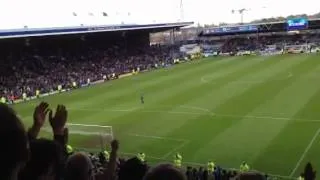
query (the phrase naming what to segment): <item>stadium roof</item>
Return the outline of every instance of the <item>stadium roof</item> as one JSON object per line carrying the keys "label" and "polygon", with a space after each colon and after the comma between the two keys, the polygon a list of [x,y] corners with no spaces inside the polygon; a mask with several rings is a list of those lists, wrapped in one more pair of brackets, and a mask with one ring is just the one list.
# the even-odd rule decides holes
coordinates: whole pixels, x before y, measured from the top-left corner
{"label": "stadium roof", "polygon": [[160,31],[174,28],[178,28],[191,25],[194,23],[192,22],[179,22],[177,23],[172,23],[150,24],[133,24],[111,25],[89,26],[66,27],[52,28],[30,28],[26,27],[22,29],[0,29],[0,39],[9,38],[25,37],[40,36],[56,35],[73,34],[89,33],[100,32],[121,31],[136,30],[155,30]]}

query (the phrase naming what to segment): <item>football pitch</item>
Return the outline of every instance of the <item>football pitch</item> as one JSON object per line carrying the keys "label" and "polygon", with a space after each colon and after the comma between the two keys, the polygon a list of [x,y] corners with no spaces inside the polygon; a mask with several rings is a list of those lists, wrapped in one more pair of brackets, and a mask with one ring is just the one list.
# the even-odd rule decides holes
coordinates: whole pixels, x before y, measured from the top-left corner
{"label": "football pitch", "polygon": [[[319,153],[320,149],[320,55],[303,55],[288,55],[264,57],[257,56],[225,57],[208,58],[133,76],[41,99],[15,105],[14,108],[27,124],[31,124],[33,108],[40,101],[48,101],[53,108],[59,103],[66,105],[69,112],[69,123],[106,126],[112,126],[115,137],[120,140],[120,150],[123,155],[134,155],[139,152],[144,152],[148,162],[172,161],[174,153],[179,152],[183,155],[183,162],[187,165],[194,165],[205,164],[210,160],[225,168],[238,168],[242,161],[246,161],[253,169],[272,174],[291,177],[297,177],[303,170],[304,165],[310,160],[316,169],[320,169]],[[81,135],[71,134],[70,144],[75,147],[97,147],[100,139],[90,141]],[[140,100],[141,93],[145,96],[145,103],[141,105]]]}

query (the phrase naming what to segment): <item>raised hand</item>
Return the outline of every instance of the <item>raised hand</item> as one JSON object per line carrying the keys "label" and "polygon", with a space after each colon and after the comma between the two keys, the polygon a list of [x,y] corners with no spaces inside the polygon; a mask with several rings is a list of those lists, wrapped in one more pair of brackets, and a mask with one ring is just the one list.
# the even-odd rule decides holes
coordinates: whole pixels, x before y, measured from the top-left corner
{"label": "raised hand", "polygon": [[36,139],[39,133],[41,128],[44,124],[45,122],[46,116],[49,111],[48,106],[49,108],[49,104],[45,102],[41,102],[35,109],[33,115],[33,123],[32,127],[28,130],[28,135],[29,139]]}
{"label": "raised hand", "polygon": [[115,176],[117,167],[117,162],[116,164],[117,158],[117,152],[119,148],[119,141],[117,140],[112,140],[111,145],[112,151],[111,149],[109,164],[108,162],[107,167],[104,172],[104,176],[105,178],[103,179],[113,180]]}
{"label": "raised hand", "polygon": [[45,122],[46,116],[49,111],[48,106],[49,108],[49,104],[45,102],[41,102],[35,109],[33,115],[33,128],[39,129],[43,126]]}
{"label": "raised hand", "polygon": [[50,110],[49,115],[49,121],[51,126],[54,133],[54,134],[59,135],[64,135],[65,131],[65,127],[67,120],[68,113],[65,106],[63,105],[58,105],[56,109],[55,115],[53,116],[52,110]]}

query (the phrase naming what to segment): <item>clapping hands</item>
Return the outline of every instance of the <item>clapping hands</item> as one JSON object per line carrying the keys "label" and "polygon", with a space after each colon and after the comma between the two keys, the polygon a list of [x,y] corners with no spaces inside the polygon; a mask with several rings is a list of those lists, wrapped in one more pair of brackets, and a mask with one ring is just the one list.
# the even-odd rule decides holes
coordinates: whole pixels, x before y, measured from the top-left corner
{"label": "clapping hands", "polygon": [[45,102],[41,102],[35,109],[33,115],[33,124],[29,131],[29,133],[32,138],[36,138],[38,135],[41,129],[45,123],[47,114],[49,113],[49,121],[53,131],[54,135],[65,135],[68,133],[68,129],[66,128],[65,127],[67,120],[68,113],[65,106],[63,105],[58,105],[54,114],[50,108],[49,109],[49,104]]}

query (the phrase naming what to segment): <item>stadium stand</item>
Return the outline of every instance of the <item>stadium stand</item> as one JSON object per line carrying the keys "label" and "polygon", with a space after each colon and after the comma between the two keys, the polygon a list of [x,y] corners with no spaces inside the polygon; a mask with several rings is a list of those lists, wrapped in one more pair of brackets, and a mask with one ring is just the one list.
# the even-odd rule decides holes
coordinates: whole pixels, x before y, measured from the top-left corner
{"label": "stadium stand", "polygon": [[[184,24],[161,24],[157,26],[146,26],[145,30],[135,31],[130,31],[134,27],[84,27],[73,29],[61,29],[57,30],[49,29],[0,32],[3,39],[0,43],[1,52],[0,79],[0,96],[5,97],[7,102],[14,103],[23,98],[52,93],[90,85],[93,82],[115,79],[129,73],[146,71],[161,66],[172,66],[177,58],[184,58],[185,54],[180,54],[178,46],[149,46],[149,30],[160,31],[170,28],[188,25]],[[79,179],[136,180],[171,180],[204,180],[213,179],[217,180],[232,179],[266,179],[275,178],[259,172],[247,172],[249,168],[231,170],[215,165],[212,172],[211,168],[199,167],[178,167],[168,164],[162,164],[152,168],[147,162],[138,157],[125,159],[120,156],[118,151],[120,147],[118,140],[111,141],[111,152],[108,158],[101,152],[74,152],[68,145],[69,132],[66,126],[68,119],[67,107],[59,105],[54,114],[48,108],[49,104],[42,102],[34,110],[33,125],[26,131],[16,113],[5,103],[0,104],[0,134],[0,143],[4,145],[1,149],[3,165],[0,169],[0,179]],[[318,47],[319,39],[317,34],[300,34],[290,35],[286,33],[273,36],[263,35],[248,35],[249,33],[243,33],[246,35],[222,37],[220,33],[218,39],[206,40],[202,48],[207,50],[207,54],[216,55],[226,53],[230,55],[247,55],[246,52],[258,51],[262,54],[280,52],[297,53],[311,51],[313,46]],[[48,114],[54,140],[36,139]],[[307,180],[315,180],[315,172],[309,162],[302,176]],[[41,34],[50,35],[67,33],[72,35],[42,37]],[[255,26],[248,26],[251,33],[259,31]],[[278,26],[282,27],[281,23],[274,23],[275,32],[280,31]],[[104,31],[112,31],[116,28],[123,29],[123,31],[104,33]],[[209,31],[204,30],[200,35],[211,36]],[[15,37],[21,37],[26,36],[25,38],[11,39]],[[84,34],[69,33],[76,31]],[[87,31],[96,32],[86,35]],[[231,33],[225,35],[234,35],[235,31]]]}
{"label": "stadium stand", "polygon": [[[104,79],[108,80],[117,78],[121,75],[135,71],[145,71],[153,68],[158,65],[162,64],[166,66],[172,64],[174,59],[180,56],[174,46],[149,46],[149,31],[141,30],[137,31],[127,31],[103,33],[97,33],[81,35],[77,34],[60,37],[60,36],[33,37],[12,39],[3,39],[0,43],[1,51],[0,56],[3,61],[1,61],[0,87],[1,97],[5,97],[9,102],[13,102],[18,99],[21,99],[25,92],[27,97],[35,96],[37,91],[41,94],[53,92],[59,90],[65,90],[73,87],[73,83],[80,87],[89,85],[92,82]],[[28,36],[33,33],[48,33],[45,29],[41,32],[37,31],[28,31],[24,36]],[[14,36],[7,31],[0,34],[1,37]],[[61,33],[62,29],[58,29],[59,32],[50,31],[50,33]],[[153,26],[155,31],[160,26]]]}
{"label": "stadium stand", "polygon": [[[208,28],[204,29],[199,35],[200,43],[206,45],[206,51],[212,53],[207,53],[206,56],[219,55],[252,55],[256,54],[265,55],[289,53],[310,53],[319,52],[319,28],[320,20],[318,19],[295,18],[295,19],[284,21],[253,24],[218,27]],[[298,21],[294,24],[290,21]],[[295,25],[300,23],[300,26]]]}

